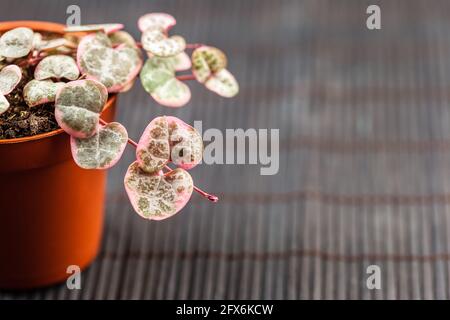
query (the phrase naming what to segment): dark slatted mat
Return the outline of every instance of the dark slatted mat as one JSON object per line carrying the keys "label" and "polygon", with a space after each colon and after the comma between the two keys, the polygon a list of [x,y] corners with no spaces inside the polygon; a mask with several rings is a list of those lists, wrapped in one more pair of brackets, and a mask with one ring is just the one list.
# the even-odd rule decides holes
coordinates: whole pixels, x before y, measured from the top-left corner
{"label": "dark slatted mat", "polygon": [[[121,95],[118,119],[128,127],[130,135],[137,138],[149,120],[161,114],[175,115],[188,122],[203,120],[203,128],[280,128],[280,170],[277,176],[260,176],[258,165],[202,165],[192,171],[196,184],[220,195],[222,199],[216,206],[193,195],[192,204],[171,220],[147,223],[132,212],[122,186],[123,174],[134,156],[131,148],[109,175],[107,215],[102,250],[97,260],[83,275],[83,290],[72,292],[61,286],[20,294],[0,293],[0,298],[65,299],[157,299],[190,298],[337,299],[417,299],[450,298],[450,107],[450,29],[448,1],[376,1],[382,7],[382,31],[368,31],[365,26],[365,8],[374,1],[277,1],[273,0],[237,1],[106,1],[78,1],[82,11],[82,22],[124,22],[128,31],[138,36],[135,21],[142,12],[167,11],[178,17],[177,31],[189,39],[211,43],[228,51],[231,69],[240,81],[242,93],[234,100],[221,99],[197,86],[193,86],[193,99],[185,108],[174,110],[157,106],[137,84],[131,92]],[[65,22],[65,8],[76,1],[2,1],[0,20],[32,19]],[[378,264],[382,272],[382,290],[367,290],[366,285],[366,266]]]}

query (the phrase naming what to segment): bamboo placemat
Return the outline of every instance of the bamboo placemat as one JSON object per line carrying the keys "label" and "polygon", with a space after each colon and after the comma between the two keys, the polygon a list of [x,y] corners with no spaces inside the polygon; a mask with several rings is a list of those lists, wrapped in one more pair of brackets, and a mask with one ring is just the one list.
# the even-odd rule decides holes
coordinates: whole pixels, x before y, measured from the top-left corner
{"label": "bamboo placemat", "polygon": [[[192,171],[196,184],[222,196],[216,206],[193,195],[193,201],[182,213],[167,221],[147,223],[133,213],[123,189],[122,180],[127,166],[133,159],[133,151],[129,149],[119,164],[109,172],[107,215],[102,250],[96,262],[82,274],[83,290],[69,291],[64,285],[18,294],[0,292],[0,298],[61,299],[434,299],[450,299],[450,125],[450,22],[446,14],[450,9],[449,1],[376,1],[382,8],[382,30],[370,31],[365,27],[366,7],[374,1],[279,1],[269,0],[109,1],[76,1],[81,6],[83,23],[124,22],[135,37],[139,35],[135,21],[143,12],[166,11],[178,18],[177,31],[188,38],[212,44],[225,50],[230,57],[230,67],[241,83],[241,94],[234,100],[221,99],[197,86],[193,86],[193,100],[180,110],[166,109],[155,104],[138,85],[130,92],[120,96],[118,119],[127,126],[132,137],[138,138],[147,122],[156,116],[166,114],[178,116],[188,122],[203,120],[203,128],[280,128],[280,171],[276,176],[260,176],[258,165],[201,165]],[[65,8],[75,1],[23,1],[3,0],[0,20],[36,19],[65,22]],[[374,264],[380,266],[382,273],[382,290],[366,289],[366,267]]]}

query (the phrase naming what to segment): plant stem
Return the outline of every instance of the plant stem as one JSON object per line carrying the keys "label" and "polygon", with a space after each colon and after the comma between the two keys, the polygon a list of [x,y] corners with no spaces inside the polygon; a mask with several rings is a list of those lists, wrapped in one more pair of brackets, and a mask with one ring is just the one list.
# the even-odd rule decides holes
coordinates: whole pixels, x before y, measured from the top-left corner
{"label": "plant stem", "polygon": [[[215,195],[210,194],[197,187],[194,184],[194,190],[198,193],[212,202],[214,202],[214,203],[219,201],[219,198]],[[127,143],[131,145],[136,148],[137,148],[138,144],[133,140],[129,138],[128,139]],[[102,119],[100,117],[99,122],[103,125],[107,125],[108,123]],[[169,171],[173,171],[169,166],[165,165],[165,169]]]}
{"label": "plant stem", "polygon": [[186,75],[180,75],[176,77],[178,80],[183,81],[194,80],[196,79],[194,75],[192,74],[188,74]]}
{"label": "plant stem", "polygon": [[204,45],[205,44],[198,43],[194,43],[192,44],[186,44],[186,48],[189,49],[195,49],[200,47]]}
{"label": "plant stem", "polygon": [[47,56],[48,55],[44,54],[33,58],[29,58],[18,63],[18,65],[19,67],[23,67],[27,66],[32,65],[38,62]]}

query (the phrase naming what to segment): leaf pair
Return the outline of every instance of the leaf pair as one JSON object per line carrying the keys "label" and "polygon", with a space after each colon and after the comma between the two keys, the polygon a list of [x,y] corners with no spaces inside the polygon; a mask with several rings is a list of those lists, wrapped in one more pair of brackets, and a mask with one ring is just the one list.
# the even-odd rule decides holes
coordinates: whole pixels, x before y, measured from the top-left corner
{"label": "leaf pair", "polygon": [[144,131],[139,141],[136,151],[136,158],[142,170],[149,173],[155,173],[164,168],[170,161],[179,167],[186,169],[190,169],[196,166],[202,160],[203,146],[203,141],[198,131],[178,118],[170,116],[158,117],[151,121]]}
{"label": "leaf pair", "polygon": [[214,47],[206,46],[201,46],[192,52],[192,67],[194,75],[199,82],[204,84],[206,88],[224,97],[230,98],[235,96],[239,90],[238,84],[233,75],[226,69],[227,65],[227,59],[224,53],[220,50]]}
{"label": "leaf pair", "polygon": [[[160,220],[170,217],[182,209],[191,197],[194,186],[191,175],[184,169],[190,169],[197,165],[202,159],[203,143],[201,136],[195,129],[177,118],[168,116],[164,116],[153,119],[145,130],[139,141],[136,153],[137,160],[129,166],[124,182],[126,190],[130,200],[136,212],[141,216],[148,219]],[[180,167],[164,174],[162,170],[169,161]]]}
{"label": "leaf pair", "polygon": [[[39,62],[35,69],[34,75],[34,79],[26,84],[23,90],[23,95],[28,106],[33,107],[41,104],[55,101],[57,91],[66,83],[58,81],[64,78],[68,80],[76,80],[79,76],[79,69],[74,59],[69,56],[55,54],[57,55],[50,55]],[[58,82],[54,82],[50,79],[54,79]]]}
{"label": "leaf pair", "polygon": [[55,117],[61,128],[71,135],[71,149],[74,160],[81,167],[87,169],[106,169],[112,167],[120,158],[123,153],[128,139],[128,135],[126,130],[121,124],[113,122],[103,126],[99,125],[100,114],[106,102],[108,95],[106,87],[102,84],[94,80],[76,80],[63,85],[57,92],[55,102]]}
{"label": "leaf pair", "polygon": [[184,39],[180,36],[176,35],[169,37],[168,34],[168,30],[176,24],[176,20],[173,16],[163,13],[150,13],[141,17],[138,21],[138,26],[142,33],[141,42],[144,49],[145,50],[153,55],[161,57],[172,57],[184,51],[186,44]]}
{"label": "leaf pair", "polygon": [[6,99],[5,95],[10,94],[19,83],[22,77],[22,73],[20,68],[16,65],[9,65],[5,67],[0,71],[0,115],[9,109],[10,104],[8,100]]}
{"label": "leaf pair", "polygon": [[108,92],[120,92],[130,84],[139,72],[142,65],[142,61],[141,54],[138,48],[127,45],[120,45],[114,48],[112,42],[105,33],[99,32],[83,37],[78,46],[77,55],[77,62],[82,74],[86,75],[87,78],[99,81],[106,86]]}

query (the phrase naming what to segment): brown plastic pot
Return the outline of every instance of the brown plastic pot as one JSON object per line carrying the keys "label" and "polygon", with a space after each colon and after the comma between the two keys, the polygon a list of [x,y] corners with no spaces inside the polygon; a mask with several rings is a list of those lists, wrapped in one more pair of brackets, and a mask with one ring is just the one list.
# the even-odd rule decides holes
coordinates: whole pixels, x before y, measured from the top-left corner
{"label": "brown plastic pot", "polygon": [[[71,265],[77,265],[82,269],[89,265],[97,255],[102,234],[106,175],[106,171],[96,170],[84,170],[75,165],[70,150],[69,137],[62,129],[51,132],[28,137],[0,141],[0,289],[19,289],[39,287],[65,280],[69,275],[66,268]],[[45,22],[16,21],[0,23],[0,32],[21,26],[29,27],[35,30],[62,33],[64,25]],[[106,121],[113,120],[115,110],[116,96],[111,96],[106,105],[101,117]]]}

